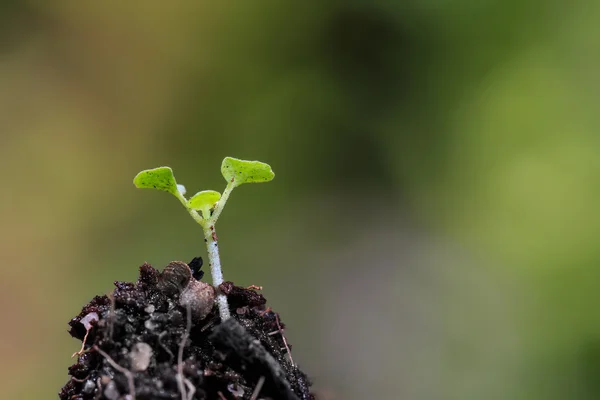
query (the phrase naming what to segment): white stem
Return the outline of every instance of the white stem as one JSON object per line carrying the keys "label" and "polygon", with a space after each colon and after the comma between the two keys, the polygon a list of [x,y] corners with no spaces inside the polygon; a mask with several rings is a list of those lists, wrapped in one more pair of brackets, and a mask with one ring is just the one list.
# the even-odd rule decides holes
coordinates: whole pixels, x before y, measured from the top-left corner
{"label": "white stem", "polygon": [[227,298],[219,289],[219,285],[223,283],[223,276],[222,274],[220,258],[218,246],[218,239],[213,225],[206,225],[204,228],[204,232],[212,278],[213,278],[213,285],[217,291],[217,295],[216,299],[220,315],[222,322],[230,318],[229,306],[228,305]]}
{"label": "white stem", "polygon": [[[219,285],[223,282],[223,278],[219,253],[216,233],[214,229],[214,223],[227,199],[230,193],[233,188],[228,185],[221,199],[224,199],[218,214],[214,213],[213,217],[209,219],[205,219],[196,211],[188,207],[186,198],[178,192],[175,194],[195,221],[200,224],[203,228],[211,272],[214,287],[217,294],[216,299],[220,315],[222,321],[229,319],[230,315],[227,297],[219,291]],[[217,207],[214,208],[216,212]]]}
{"label": "white stem", "polygon": [[236,187],[233,182],[228,182],[228,183],[220,198],[215,207],[212,215],[209,220],[209,224],[214,226],[220,215],[233,189]]}

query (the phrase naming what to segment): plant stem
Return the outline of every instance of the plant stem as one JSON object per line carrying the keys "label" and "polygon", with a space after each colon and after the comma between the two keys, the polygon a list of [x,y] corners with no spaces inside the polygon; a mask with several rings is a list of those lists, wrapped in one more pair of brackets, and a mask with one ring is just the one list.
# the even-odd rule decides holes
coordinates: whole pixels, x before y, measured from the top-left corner
{"label": "plant stem", "polygon": [[228,182],[226,187],[222,194],[220,199],[214,209],[213,213],[208,222],[209,224],[214,226],[220,215],[233,189],[236,187],[233,182]]}
{"label": "plant stem", "polygon": [[[178,192],[177,197],[195,221],[202,226],[205,238],[205,240],[213,284],[217,295],[216,300],[219,309],[219,313],[222,321],[229,319],[230,315],[227,297],[220,292],[219,286],[223,281],[220,258],[218,248],[217,236],[214,227],[215,218],[205,219],[196,211],[188,207],[186,198]],[[227,196],[223,195],[226,201],[232,188],[228,192],[226,187]]]}
{"label": "plant stem", "polygon": [[187,203],[187,199],[179,192],[175,193],[177,194],[174,194],[180,201],[194,220],[204,228],[205,222],[205,221],[200,214],[196,211],[190,208]]}
{"label": "plant stem", "polygon": [[208,225],[203,226],[204,230],[205,239],[213,283],[214,286],[217,293],[216,299],[220,315],[222,322],[230,318],[229,308],[226,296],[220,292],[219,285],[223,283],[223,276],[222,274],[220,258],[218,246],[218,239],[213,225],[206,224]]}

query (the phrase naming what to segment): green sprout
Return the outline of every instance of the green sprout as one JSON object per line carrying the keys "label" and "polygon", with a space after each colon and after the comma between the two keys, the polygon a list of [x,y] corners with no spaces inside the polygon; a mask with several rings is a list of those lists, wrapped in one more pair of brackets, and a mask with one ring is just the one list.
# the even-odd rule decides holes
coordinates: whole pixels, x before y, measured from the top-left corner
{"label": "green sprout", "polygon": [[226,187],[222,194],[218,192],[210,190],[201,191],[192,196],[189,200],[185,198],[185,187],[178,185],[170,167],[161,167],[142,171],[137,174],[133,181],[136,187],[155,189],[168,192],[178,198],[191,216],[203,229],[214,288],[217,292],[217,302],[222,322],[230,317],[229,309],[226,296],[219,291],[219,285],[224,283],[218,247],[218,238],[216,234],[215,225],[233,189],[240,185],[247,183],[257,183],[270,181],[275,177],[270,165],[257,161],[248,161],[227,157],[222,161],[221,172],[227,183]]}

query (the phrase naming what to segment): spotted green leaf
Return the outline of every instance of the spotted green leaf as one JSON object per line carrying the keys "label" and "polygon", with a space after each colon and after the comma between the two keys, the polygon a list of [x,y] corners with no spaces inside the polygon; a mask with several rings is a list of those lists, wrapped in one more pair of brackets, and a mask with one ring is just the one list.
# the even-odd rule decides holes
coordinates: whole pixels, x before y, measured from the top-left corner
{"label": "spotted green leaf", "polygon": [[275,175],[271,168],[268,164],[257,161],[250,161],[242,160],[230,157],[226,157],[222,162],[221,171],[223,176],[227,182],[231,182],[235,187],[245,183],[255,183],[271,181]]}
{"label": "spotted green leaf", "polygon": [[188,207],[193,209],[202,211],[203,217],[206,219],[210,217],[210,210],[213,209],[221,197],[221,194],[218,192],[210,190],[206,190],[197,193],[188,200]]}
{"label": "spotted green leaf", "polygon": [[177,183],[176,183],[171,167],[160,167],[158,168],[141,171],[135,177],[133,182],[137,188],[147,188],[160,190],[169,192],[173,194],[178,193]]}

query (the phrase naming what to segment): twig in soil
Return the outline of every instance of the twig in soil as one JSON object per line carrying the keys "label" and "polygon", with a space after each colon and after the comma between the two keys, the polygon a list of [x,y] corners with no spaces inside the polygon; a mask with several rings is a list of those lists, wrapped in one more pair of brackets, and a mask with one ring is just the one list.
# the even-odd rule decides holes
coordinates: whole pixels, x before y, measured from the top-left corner
{"label": "twig in soil", "polygon": [[177,376],[176,376],[179,389],[181,393],[182,400],[186,400],[187,394],[184,384],[184,380],[188,380],[183,377],[183,352],[191,330],[191,325],[192,321],[191,314],[191,308],[189,303],[186,308],[187,322],[186,329],[182,337],[178,352]]}
{"label": "twig in soil", "polygon": [[126,368],[122,367],[113,360],[107,353],[102,350],[96,345],[94,345],[93,348],[95,350],[103,356],[112,367],[125,375],[128,381],[129,390],[131,397],[132,395],[132,400],[135,400],[135,388],[133,374]]}
{"label": "twig in soil", "polygon": [[257,384],[254,390],[250,399],[251,400],[256,400],[265,381],[265,377],[263,376],[262,375],[259,379]]}
{"label": "twig in soil", "polygon": [[260,291],[264,289],[263,288],[262,286],[251,285],[246,288],[246,289],[251,290],[256,290]]}
{"label": "twig in soil", "polygon": [[207,330],[208,329],[212,328],[215,324],[215,319],[213,318],[207,323],[203,326],[201,327],[200,331],[203,332]]}
{"label": "twig in soil", "polygon": [[290,349],[287,342],[285,335],[283,334],[283,330],[281,327],[277,313],[275,313],[275,317],[277,325],[285,346],[285,348],[290,359],[291,364],[295,367],[296,366],[293,360]]}

